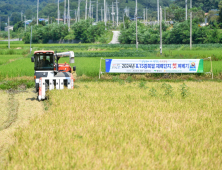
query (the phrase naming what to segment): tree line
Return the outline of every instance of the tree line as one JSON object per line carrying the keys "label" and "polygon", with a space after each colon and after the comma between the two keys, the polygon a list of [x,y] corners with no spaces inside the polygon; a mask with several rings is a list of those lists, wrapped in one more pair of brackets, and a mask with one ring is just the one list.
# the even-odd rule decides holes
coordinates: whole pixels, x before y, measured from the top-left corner
{"label": "tree line", "polygon": [[[53,41],[64,40],[72,40],[74,39],[79,40],[83,43],[93,43],[97,41],[102,42],[106,42],[106,38],[105,40],[104,37],[108,30],[106,32],[105,27],[105,23],[103,22],[98,22],[97,25],[92,25],[92,20],[82,20],[79,22],[77,22],[72,25],[70,32],[67,25],[62,23],[58,24],[55,23],[46,25],[46,26],[39,25],[35,25],[33,26],[32,35],[32,42],[35,43],[48,43],[50,39],[51,40]],[[30,27],[29,26],[26,32],[24,32],[23,41],[26,43],[30,43],[30,39],[31,33]]]}
{"label": "tree line", "polygon": [[[190,42],[190,24],[189,19],[188,21],[180,22],[168,26],[164,24],[164,22],[161,24],[163,25],[162,40],[164,44],[189,44]],[[193,22],[192,28],[193,26],[192,33],[193,43],[195,44],[216,43],[222,43],[222,35],[215,26],[201,27],[197,24]],[[160,30],[159,25],[151,26],[147,26],[139,22],[138,23],[138,40],[139,44],[159,44],[160,42]],[[119,39],[120,43],[125,44],[136,44],[136,22],[131,22],[127,24],[126,23],[125,28],[121,25],[121,33]]]}

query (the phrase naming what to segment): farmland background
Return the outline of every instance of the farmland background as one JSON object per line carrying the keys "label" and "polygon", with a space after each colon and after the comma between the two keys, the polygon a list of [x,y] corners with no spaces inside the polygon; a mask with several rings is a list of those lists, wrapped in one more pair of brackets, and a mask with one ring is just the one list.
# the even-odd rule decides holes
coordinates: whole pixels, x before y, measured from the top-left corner
{"label": "farmland background", "polygon": [[[103,0],[93,1],[88,1],[87,14],[85,10],[86,1],[70,1],[40,0],[39,5],[34,0],[1,0],[0,6],[0,169],[129,169],[222,169],[222,140],[221,136],[222,122],[221,112],[222,94],[222,55],[221,50],[222,44],[222,0],[208,0],[188,1],[188,10],[186,15],[184,0],[161,0],[159,4],[157,0],[138,0],[137,15],[135,11],[135,0],[117,1],[106,0],[106,5]],[[74,51],[75,55],[75,63],[70,66],[76,66],[77,71],[71,73],[75,76],[74,90],[57,90],[47,91],[47,100],[38,101],[34,81],[34,65],[31,61],[32,54],[38,50],[52,50],[57,52]],[[100,60],[102,63],[102,72],[105,72],[105,59],[204,59],[204,74],[111,74],[103,73],[99,79]],[[115,30],[120,44],[109,44],[113,36],[112,30]],[[163,54],[160,56],[160,33],[163,43]],[[192,26],[192,51],[189,46],[191,24]],[[59,63],[69,63],[69,57],[60,59]],[[6,32],[5,27],[13,24],[13,30]],[[163,20],[160,32],[159,17],[162,13]],[[159,16],[157,6],[161,6],[162,11]],[[13,39],[8,50],[8,38]],[[30,55],[30,40],[32,44],[32,51]],[[114,3],[114,11],[109,7]],[[135,23],[135,14],[139,18]],[[140,43],[137,50],[135,43]],[[39,8],[36,16],[37,5]]]}

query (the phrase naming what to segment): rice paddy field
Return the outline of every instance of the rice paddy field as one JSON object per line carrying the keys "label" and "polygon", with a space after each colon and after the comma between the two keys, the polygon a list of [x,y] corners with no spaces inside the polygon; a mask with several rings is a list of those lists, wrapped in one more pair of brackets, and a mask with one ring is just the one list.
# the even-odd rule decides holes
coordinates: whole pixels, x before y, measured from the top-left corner
{"label": "rice paddy field", "polygon": [[[50,91],[50,99],[44,104],[47,109],[43,115],[31,121],[28,127],[18,129],[14,135],[15,141],[6,154],[5,161],[3,165],[3,169],[221,169],[222,163],[222,140],[221,136],[222,124],[222,117],[221,113],[222,103],[222,88],[221,83],[215,82],[198,82],[173,83],[117,82],[78,82],[78,87],[74,90]],[[186,92],[188,97],[183,96],[182,86],[188,87]]]}
{"label": "rice paddy field", "polygon": [[[83,44],[34,44],[32,53],[37,50],[53,50],[58,52],[69,51],[75,51],[75,63],[70,65],[78,67],[76,73],[77,77],[74,90],[53,90],[49,92],[49,99],[41,102],[37,101],[34,86],[34,65],[31,61],[32,54],[29,54],[29,45],[18,42],[11,43],[11,49],[7,49],[7,43],[0,41],[0,165],[0,169],[213,169],[221,169],[222,165],[222,108],[222,88],[221,84],[222,74],[222,44],[194,45],[191,51],[188,45],[163,45],[163,55],[159,55],[159,45],[140,45],[137,52],[134,45]],[[100,58],[139,59],[184,59],[188,58],[203,59],[212,57],[214,80],[211,80],[211,74],[172,74],[167,75],[159,74],[103,74],[100,81],[98,78]],[[204,72],[209,72],[211,68],[210,60],[204,60]],[[69,62],[69,58],[60,58],[60,63]],[[102,59],[102,71],[105,72],[105,63]]]}

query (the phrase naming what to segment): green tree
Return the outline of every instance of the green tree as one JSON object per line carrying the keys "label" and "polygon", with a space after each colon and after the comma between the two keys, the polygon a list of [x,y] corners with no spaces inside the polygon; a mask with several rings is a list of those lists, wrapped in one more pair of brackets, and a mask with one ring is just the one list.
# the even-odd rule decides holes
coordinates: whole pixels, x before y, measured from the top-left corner
{"label": "green tree", "polygon": [[72,28],[74,31],[74,36],[75,36],[77,40],[81,40],[84,43],[88,43],[95,42],[101,35],[105,33],[105,26],[104,22],[98,22],[97,25],[92,25],[92,20],[80,20],[80,21],[74,24],[73,24]]}
{"label": "green tree", "polygon": [[10,18],[10,25],[13,25],[20,21],[21,21],[21,19],[18,15],[18,13],[14,13],[16,12],[12,13],[12,14]]}
{"label": "green tree", "polygon": [[[33,11],[31,9],[27,9],[25,12],[26,17],[27,19],[31,19],[33,15]],[[35,13],[34,12],[34,14],[35,14]]]}
{"label": "green tree", "polygon": [[13,28],[13,31],[16,32],[20,29],[18,28],[24,28],[24,22],[22,21],[20,21],[16,23]]}
{"label": "green tree", "polygon": [[[163,43],[166,44],[189,44],[190,40],[190,22],[185,21],[183,22],[179,22],[174,24],[172,29],[171,27],[170,31],[163,23]],[[193,33],[192,35],[194,44],[213,43],[217,43],[222,41],[222,37],[219,33],[218,31],[214,26],[213,30],[211,27],[198,27],[198,24],[194,23],[193,24]],[[159,26],[145,26],[145,25],[138,22],[138,38],[139,44],[159,44],[160,39],[158,38],[160,37],[159,32]],[[127,29],[121,29],[121,33],[119,39],[120,43],[125,44],[135,44],[136,40],[136,30],[135,26],[136,24],[135,22],[131,22],[129,28]]]}
{"label": "green tree", "polygon": [[[59,24],[53,23],[55,24],[48,24],[47,26],[37,25],[39,26],[35,25],[34,24],[32,34],[33,39],[33,43],[46,43],[50,40],[52,40],[56,41],[62,39],[68,35],[69,34],[68,30],[68,26],[63,24]],[[29,43],[30,41],[30,28],[29,26],[27,30],[24,34],[23,40],[25,43]]]}

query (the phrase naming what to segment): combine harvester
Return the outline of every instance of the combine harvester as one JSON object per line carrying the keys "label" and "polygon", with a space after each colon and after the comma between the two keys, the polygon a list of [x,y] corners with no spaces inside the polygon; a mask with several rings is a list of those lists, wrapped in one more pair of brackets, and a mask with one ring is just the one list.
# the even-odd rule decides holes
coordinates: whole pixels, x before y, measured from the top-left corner
{"label": "combine harvester", "polygon": [[[46,97],[46,92],[47,90],[60,89],[64,89],[65,86],[69,89],[73,89],[74,87],[74,83],[75,79],[74,79],[72,74],[71,73],[71,69],[70,65],[66,63],[62,64],[58,64],[59,59],[62,57],[69,57],[70,61],[70,63],[74,63],[74,52],[72,51],[67,52],[57,53],[53,51],[36,51],[35,50],[34,55],[31,59],[32,62],[34,62],[34,68],[35,72],[34,76],[35,82],[36,91],[38,94],[38,100],[44,100]],[[73,70],[74,71],[76,71],[76,67],[74,65]]]}

